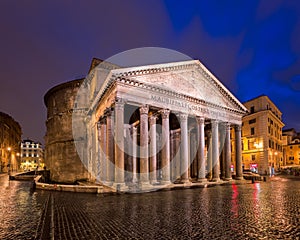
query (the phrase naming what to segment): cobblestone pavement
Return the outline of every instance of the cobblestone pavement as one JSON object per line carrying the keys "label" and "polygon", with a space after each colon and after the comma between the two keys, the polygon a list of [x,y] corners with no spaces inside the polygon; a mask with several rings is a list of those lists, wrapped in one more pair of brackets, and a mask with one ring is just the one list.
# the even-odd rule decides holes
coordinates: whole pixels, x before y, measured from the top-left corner
{"label": "cobblestone pavement", "polygon": [[[33,193],[27,185],[7,189],[4,193],[13,195],[3,204],[4,199],[1,195],[1,202],[0,215],[5,212],[8,220],[1,220],[0,231],[0,239],[116,239],[300,239],[300,179],[294,178],[289,179],[276,177],[266,182],[227,185],[203,188],[167,191],[139,194],[104,195],[52,192],[37,191]],[[12,210],[15,206],[15,211],[8,212],[8,208]],[[23,200],[18,199],[23,195]]]}

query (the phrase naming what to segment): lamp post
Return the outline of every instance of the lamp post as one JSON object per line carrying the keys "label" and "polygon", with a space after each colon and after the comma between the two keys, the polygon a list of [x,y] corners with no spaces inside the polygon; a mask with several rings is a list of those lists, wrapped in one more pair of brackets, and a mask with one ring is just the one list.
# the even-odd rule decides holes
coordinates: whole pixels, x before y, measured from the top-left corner
{"label": "lamp post", "polygon": [[8,156],[8,163],[7,168],[8,166],[8,172],[9,178],[10,180],[10,176],[11,162],[11,147],[8,147],[7,149],[9,153]]}

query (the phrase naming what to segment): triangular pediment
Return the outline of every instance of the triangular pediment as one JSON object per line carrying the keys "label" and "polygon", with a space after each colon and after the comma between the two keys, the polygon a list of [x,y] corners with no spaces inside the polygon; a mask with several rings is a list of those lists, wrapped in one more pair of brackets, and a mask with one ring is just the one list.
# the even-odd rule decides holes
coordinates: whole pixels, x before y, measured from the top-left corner
{"label": "triangular pediment", "polygon": [[215,105],[229,109],[238,111],[247,112],[247,110],[243,104],[239,102],[221,82],[202,64],[197,60],[193,60],[191,61],[186,61],[182,62],[161,64],[148,66],[144,66],[133,68],[117,69],[112,71],[113,76],[123,77],[158,88],[173,92]]}

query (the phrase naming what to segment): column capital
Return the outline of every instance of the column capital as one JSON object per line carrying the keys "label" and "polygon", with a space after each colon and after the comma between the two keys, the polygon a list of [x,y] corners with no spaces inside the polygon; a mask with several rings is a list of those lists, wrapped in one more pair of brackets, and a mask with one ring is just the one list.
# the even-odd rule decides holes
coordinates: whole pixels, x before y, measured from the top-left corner
{"label": "column capital", "polygon": [[110,108],[106,108],[104,112],[104,116],[107,117],[108,116],[112,116],[113,112],[113,108],[109,107]]}
{"label": "column capital", "polygon": [[161,113],[162,119],[165,119],[169,117],[170,111],[169,109],[163,109],[159,111]]}
{"label": "column capital", "polygon": [[211,124],[218,124],[220,121],[216,119],[211,119]]}
{"label": "column capital", "polygon": [[123,98],[119,97],[115,97],[115,103],[125,103],[125,100]]}
{"label": "column capital", "polygon": [[157,116],[151,115],[149,118],[150,125],[152,125],[156,124],[156,122]]}
{"label": "column capital", "polygon": [[241,131],[242,127],[242,125],[240,124],[236,125],[235,126],[235,131],[237,132]]}
{"label": "column capital", "polygon": [[115,100],[115,106],[117,109],[121,109],[124,108],[125,102],[123,98],[116,97]]}
{"label": "column capital", "polygon": [[230,131],[231,125],[231,123],[228,122],[224,123],[224,124],[227,131]]}
{"label": "column capital", "polygon": [[188,114],[184,113],[180,113],[178,114],[180,121],[187,121],[188,117]]}
{"label": "column capital", "polygon": [[196,120],[198,124],[204,124],[205,122],[205,118],[204,117],[196,116]]}
{"label": "column capital", "polygon": [[148,105],[144,105],[139,108],[139,109],[141,116],[143,114],[147,114],[148,115],[149,110],[149,106]]}

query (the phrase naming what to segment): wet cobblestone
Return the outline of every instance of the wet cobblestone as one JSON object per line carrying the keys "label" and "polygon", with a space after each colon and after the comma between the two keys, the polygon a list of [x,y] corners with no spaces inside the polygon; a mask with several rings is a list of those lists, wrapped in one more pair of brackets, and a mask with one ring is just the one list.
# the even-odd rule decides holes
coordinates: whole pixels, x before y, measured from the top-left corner
{"label": "wet cobblestone", "polygon": [[[1,200],[0,213],[8,214],[6,220],[1,219],[0,232],[0,239],[50,239],[50,235],[57,239],[300,239],[300,179],[284,179],[277,177],[268,182],[250,183],[238,185],[217,186],[209,188],[204,188],[167,191],[139,194],[103,195],[38,191],[30,193],[30,187],[17,182],[18,187],[10,188],[3,191],[1,185]],[[6,193],[11,195],[9,199],[16,202],[3,201]],[[9,210],[15,208],[14,212]]]}

